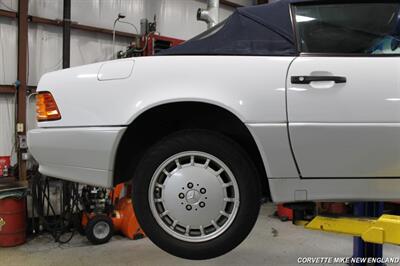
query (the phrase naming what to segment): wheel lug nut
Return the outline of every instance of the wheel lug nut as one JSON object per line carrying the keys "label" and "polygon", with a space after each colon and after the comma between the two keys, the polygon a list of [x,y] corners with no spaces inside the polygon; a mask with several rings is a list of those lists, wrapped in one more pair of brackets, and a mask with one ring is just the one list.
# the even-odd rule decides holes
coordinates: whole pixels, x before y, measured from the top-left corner
{"label": "wheel lug nut", "polygon": [[183,199],[185,197],[183,193],[179,193],[178,197],[181,199]]}
{"label": "wheel lug nut", "polygon": [[204,202],[200,202],[199,205],[201,208],[205,207],[205,203]]}
{"label": "wheel lug nut", "polygon": [[189,182],[187,185],[187,186],[189,189],[193,188],[193,183]]}
{"label": "wheel lug nut", "polygon": [[190,205],[186,205],[186,208],[189,212],[192,208],[192,206]]}
{"label": "wheel lug nut", "polygon": [[201,194],[205,194],[206,193],[206,189],[205,188],[201,188],[200,191]]}

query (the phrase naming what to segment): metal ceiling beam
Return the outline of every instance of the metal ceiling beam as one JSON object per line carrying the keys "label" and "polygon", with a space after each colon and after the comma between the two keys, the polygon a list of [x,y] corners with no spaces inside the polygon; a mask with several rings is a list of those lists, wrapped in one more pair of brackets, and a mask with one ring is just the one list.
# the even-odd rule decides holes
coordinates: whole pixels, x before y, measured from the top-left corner
{"label": "metal ceiling beam", "polygon": [[11,85],[0,85],[0,94],[13,94],[17,91],[16,90],[15,86]]}
{"label": "metal ceiling beam", "polygon": [[[0,85],[0,94],[14,94],[18,91],[17,90],[15,86],[15,85]],[[28,94],[36,92],[37,86],[28,86],[27,94]]]}
{"label": "metal ceiling beam", "polygon": [[[73,22],[71,25],[72,30],[73,29],[91,32],[96,33],[100,33],[110,35],[114,34],[112,33],[114,32],[110,29],[101,28],[92,26],[84,25]],[[135,34],[130,33],[126,32],[116,31],[116,36],[132,38],[134,38],[138,36]]]}
{"label": "metal ceiling beam", "polygon": [[34,23],[48,25],[57,26],[61,26],[63,25],[63,21],[58,19],[50,19],[41,17],[33,16],[29,16],[28,19],[29,22]]}
{"label": "metal ceiling beam", "polygon": [[17,17],[17,13],[15,12],[6,10],[0,9],[0,16],[4,17],[15,18]]}
{"label": "metal ceiling beam", "polygon": [[[70,27],[72,29],[80,30],[89,32],[106,34],[108,35],[112,35],[113,31],[110,29],[101,28],[97,27],[80,24],[76,22],[71,22]],[[64,23],[62,20],[54,19],[49,19],[41,17],[35,16],[29,16],[29,21],[32,23],[43,24],[47,25],[58,26],[60,27],[64,25]],[[116,31],[116,36],[133,38],[137,36],[136,35],[131,33],[126,32]]]}
{"label": "metal ceiling beam", "polygon": [[[108,29],[80,24],[76,22],[71,22],[71,26],[70,24],[71,29],[73,29],[85,31],[89,32],[105,34],[110,35],[113,33],[111,29]],[[28,22],[32,23],[48,25],[56,26],[60,27],[64,25],[64,21],[63,20],[55,19],[51,19],[35,16],[28,16]],[[19,13],[4,10],[0,9],[0,17],[4,17],[17,18]],[[116,31],[116,36],[132,38],[137,37],[137,35],[128,32]]]}

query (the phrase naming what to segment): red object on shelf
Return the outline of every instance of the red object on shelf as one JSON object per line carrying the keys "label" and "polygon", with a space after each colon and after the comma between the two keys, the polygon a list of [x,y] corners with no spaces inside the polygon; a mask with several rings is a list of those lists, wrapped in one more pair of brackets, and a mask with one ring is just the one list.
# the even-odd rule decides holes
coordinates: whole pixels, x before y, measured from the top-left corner
{"label": "red object on shelf", "polygon": [[26,203],[25,198],[6,198],[0,200],[0,247],[11,247],[20,245],[26,243]]}
{"label": "red object on shelf", "polygon": [[184,40],[163,36],[152,33],[147,36],[148,37],[144,36],[141,38],[141,41],[142,45],[146,47],[143,53],[143,56],[151,56],[155,54],[156,52],[156,47],[155,47],[157,42],[164,42],[164,46],[167,42],[169,45],[169,47],[173,47],[178,45],[184,42]]}
{"label": "red object on shelf", "polygon": [[284,206],[283,204],[278,204],[277,207],[277,213],[279,218],[282,219],[289,220],[293,220],[293,210],[285,207]]}
{"label": "red object on shelf", "polygon": [[10,168],[10,156],[0,156],[0,177],[1,177],[5,176],[3,174],[3,170],[5,167]]}

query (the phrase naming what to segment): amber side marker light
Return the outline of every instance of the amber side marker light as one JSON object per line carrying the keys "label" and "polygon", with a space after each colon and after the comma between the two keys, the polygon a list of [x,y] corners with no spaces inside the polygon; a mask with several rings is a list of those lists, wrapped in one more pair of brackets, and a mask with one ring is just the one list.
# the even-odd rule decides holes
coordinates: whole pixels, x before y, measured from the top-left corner
{"label": "amber side marker light", "polygon": [[61,115],[59,111],[58,107],[51,93],[49,92],[39,92],[36,96],[36,106],[37,120],[40,122],[48,121],[52,121],[61,119]]}

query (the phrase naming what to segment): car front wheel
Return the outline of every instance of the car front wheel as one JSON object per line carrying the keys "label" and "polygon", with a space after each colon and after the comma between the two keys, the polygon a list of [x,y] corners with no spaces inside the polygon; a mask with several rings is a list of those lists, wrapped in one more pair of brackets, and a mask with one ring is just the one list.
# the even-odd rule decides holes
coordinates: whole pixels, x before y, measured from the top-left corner
{"label": "car front wheel", "polygon": [[259,180],[254,167],[247,155],[240,146],[227,137],[212,132],[200,130],[187,130],[170,135],[150,148],[137,166],[133,181],[133,199],[135,211],[141,226],[146,234],[157,246],[174,255],[189,259],[207,259],[219,256],[233,249],[244,240],[254,225],[258,215],[260,204],[260,191]]}

